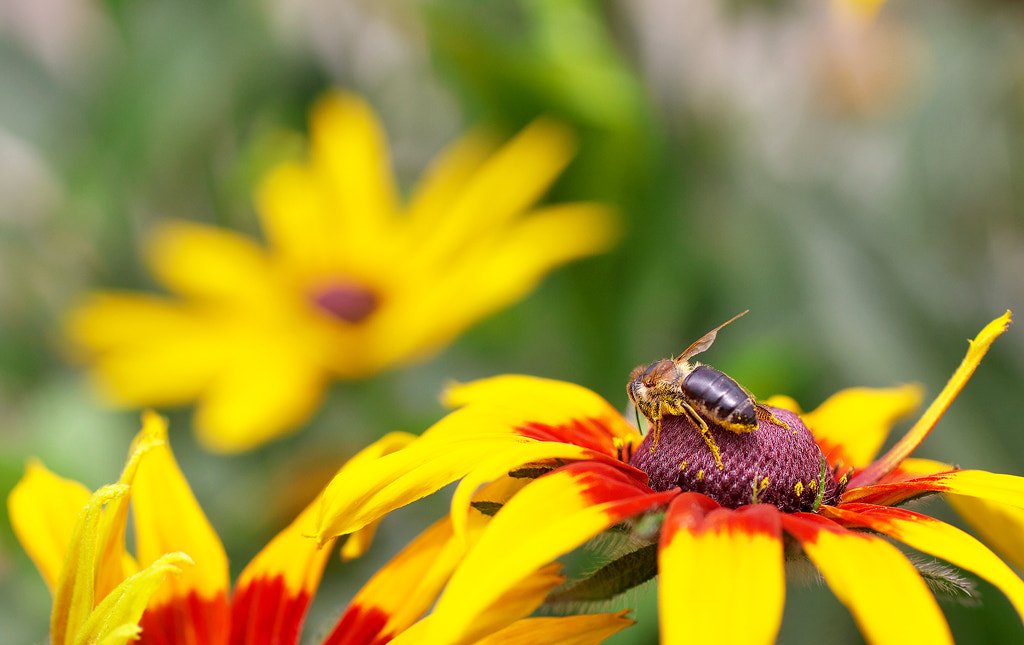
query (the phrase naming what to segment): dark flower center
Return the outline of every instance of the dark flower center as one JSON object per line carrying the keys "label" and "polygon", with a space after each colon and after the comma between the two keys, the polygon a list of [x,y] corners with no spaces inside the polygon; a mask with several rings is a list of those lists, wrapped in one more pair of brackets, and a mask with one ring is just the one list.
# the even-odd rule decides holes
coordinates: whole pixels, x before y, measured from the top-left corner
{"label": "dark flower center", "polygon": [[724,507],[733,508],[754,503],[770,503],[784,512],[816,511],[820,504],[835,504],[845,489],[845,481],[837,481],[810,431],[796,414],[779,408],[769,408],[775,417],[773,421],[760,420],[757,429],[747,433],[737,433],[709,422],[710,430],[719,448],[723,467],[719,470],[712,453],[697,427],[685,416],[666,416],[662,418],[660,439],[656,451],[651,453],[652,434],[648,433],[629,463],[648,474],[650,487],[658,492],[678,486],[683,490],[703,493]]}
{"label": "dark flower center", "polygon": [[312,300],[318,308],[347,323],[355,324],[363,321],[375,311],[379,303],[379,299],[376,294],[363,286],[353,282],[339,282],[314,290],[311,295]]}

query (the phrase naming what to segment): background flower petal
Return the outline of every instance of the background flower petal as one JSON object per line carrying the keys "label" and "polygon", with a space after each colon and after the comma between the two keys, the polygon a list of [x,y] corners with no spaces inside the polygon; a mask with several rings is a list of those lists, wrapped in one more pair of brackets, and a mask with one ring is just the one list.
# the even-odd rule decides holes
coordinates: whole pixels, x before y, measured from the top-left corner
{"label": "background flower petal", "polygon": [[706,504],[707,498],[695,493],[684,493],[672,500],[662,528],[659,553],[659,601],[662,642],[668,645],[698,642],[749,644],[775,642],[782,619],[785,597],[785,574],[781,524],[776,507],[761,504],[732,510]]}
{"label": "background flower petal", "polygon": [[231,344],[234,355],[229,363],[208,385],[202,394],[196,410],[195,427],[199,438],[207,448],[219,452],[237,452],[251,449],[283,434],[294,431],[316,411],[322,399],[327,382],[325,371],[311,359],[303,339],[286,340],[255,335],[247,340],[236,335],[233,339],[222,341]]}
{"label": "background flower petal", "polygon": [[351,93],[336,91],[326,95],[315,103],[310,116],[310,145],[311,167],[320,182],[320,192],[328,196],[330,208],[322,214],[323,222],[330,232],[330,238],[337,244],[336,250],[344,256],[368,258],[379,251],[379,241],[389,239],[394,219],[398,212],[398,195],[393,178],[386,137],[377,117],[364,99]]}
{"label": "background flower petal", "polygon": [[126,407],[142,407],[152,405],[179,405],[193,400],[217,372],[225,359],[223,320],[209,312],[159,297],[133,293],[99,292],[92,295],[70,313],[65,322],[65,332],[75,351],[93,362],[92,374],[100,391],[109,402]]}
{"label": "background flower petal", "polygon": [[995,550],[1019,570],[1024,570],[1024,509],[988,500],[984,498],[963,496],[951,494],[944,496],[954,510],[969,523],[973,530],[979,534],[987,544],[991,545]]}
{"label": "background flower petal", "polygon": [[798,540],[807,555],[816,566],[835,595],[851,612],[866,640],[871,643],[900,645],[911,642],[936,644],[953,642],[948,626],[935,599],[913,566],[899,550],[884,540],[867,534],[849,531],[830,521],[816,515],[799,513],[781,515],[784,529]]}
{"label": "background flower petal", "polygon": [[163,285],[177,294],[201,301],[216,301],[219,306],[241,306],[269,309],[278,303],[280,285],[264,250],[250,238],[227,229],[179,220],[166,220],[152,233],[147,244],[147,259],[150,269]]}

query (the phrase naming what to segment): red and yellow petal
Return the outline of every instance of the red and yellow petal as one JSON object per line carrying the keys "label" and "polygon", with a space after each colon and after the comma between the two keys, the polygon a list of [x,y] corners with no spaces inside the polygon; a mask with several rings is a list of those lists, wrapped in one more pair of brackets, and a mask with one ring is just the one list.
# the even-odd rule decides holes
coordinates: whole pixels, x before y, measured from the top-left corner
{"label": "red and yellow petal", "polygon": [[518,375],[504,375],[461,384],[453,384],[446,389],[443,400],[446,406],[481,411],[485,414],[500,414],[507,425],[523,436],[546,441],[560,441],[586,447],[617,458],[621,451],[637,446],[643,438],[607,401],[589,389],[568,382]]}
{"label": "red and yellow petal", "polygon": [[136,542],[136,554],[140,567],[147,567],[166,553],[179,551],[187,553],[195,563],[178,578],[170,581],[157,591],[143,619],[143,626],[151,643],[175,643],[179,642],[220,643],[226,637],[228,620],[227,597],[229,583],[227,558],[223,546],[199,505],[178,466],[166,441],[166,425],[156,414],[144,418],[151,435],[164,439],[161,445],[148,451],[138,467],[132,489],[132,497]]}
{"label": "red and yellow petal", "polygon": [[[656,493],[615,467],[601,463],[574,463],[541,477],[516,494],[496,515],[455,572],[431,617],[431,634],[443,635],[456,642],[468,642],[483,635],[476,632],[481,623],[493,628],[502,615],[498,600],[549,561],[569,551],[623,519],[662,505],[677,494],[676,490]],[[519,616],[507,617],[510,623]]]}
{"label": "red and yellow petal", "polygon": [[238,579],[231,602],[230,643],[241,645],[268,645],[297,643],[304,618],[318,586],[327,560],[331,553],[330,542],[321,549],[312,538],[315,516],[319,503],[316,499],[286,528],[277,535],[245,568]]}
{"label": "red and yellow petal", "polygon": [[914,567],[898,549],[880,538],[844,529],[836,523],[816,515],[798,513],[781,515],[784,530],[797,539],[807,555],[816,566],[835,595],[851,612],[866,640],[874,644],[902,644],[911,642],[952,644],[952,637],[943,615],[934,597]]}
{"label": "red and yellow petal", "polygon": [[861,468],[869,464],[876,456],[894,424],[917,409],[923,398],[923,388],[918,385],[906,385],[887,389],[851,388],[836,393],[811,412],[802,414],[802,418],[817,440],[831,466],[840,464],[845,468]]}
{"label": "red and yellow petal", "polygon": [[79,515],[91,496],[89,490],[77,482],[59,477],[43,466],[41,462],[33,459],[27,463],[25,474],[8,496],[8,511],[13,531],[24,549],[36,566],[51,592],[55,591]]}
{"label": "red and yellow petal", "polygon": [[[662,642],[668,644],[699,642],[750,644],[757,643],[774,643],[781,623],[785,597],[785,576],[780,513],[771,505],[753,505],[734,510],[722,508],[708,498],[696,493],[684,493],[672,501],[662,528],[659,556],[659,599]],[[737,602],[742,602],[742,609],[737,612]]]}
{"label": "red and yellow petal", "polygon": [[1024,478],[1011,475],[974,470],[957,470],[933,474],[897,482],[880,484],[847,490],[842,497],[843,504],[857,502],[888,506],[895,505],[912,498],[931,492],[955,494],[984,499],[1019,508],[1024,508]]}
{"label": "red and yellow petal", "polygon": [[923,552],[945,560],[958,567],[974,572],[1003,591],[1022,617],[1024,617],[1024,582],[1015,573],[984,545],[973,537],[957,528],[933,518],[903,509],[863,504],[849,504],[839,508],[823,507],[823,514],[843,524],[867,528],[889,536]]}
{"label": "red and yellow petal", "polygon": [[462,555],[462,549],[453,539],[450,519],[444,518],[425,531],[375,574],[356,596],[339,622],[325,641],[323,645],[370,645],[386,643],[413,624],[428,610],[447,581]]}
{"label": "red and yellow petal", "polygon": [[967,382],[995,339],[1007,329],[1011,321],[1011,312],[1007,311],[1004,315],[989,323],[970,344],[967,354],[942,391],[912,428],[888,452],[857,475],[850,482],[850,486],[854,488],[874,484],[896,469],[902,461],[908,457],[927,436],[957,395]]}

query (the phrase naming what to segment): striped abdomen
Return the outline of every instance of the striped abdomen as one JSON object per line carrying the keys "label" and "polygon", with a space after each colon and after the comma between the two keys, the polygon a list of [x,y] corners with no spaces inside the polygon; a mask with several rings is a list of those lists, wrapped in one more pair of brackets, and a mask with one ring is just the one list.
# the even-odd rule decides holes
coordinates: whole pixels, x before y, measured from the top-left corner
{"label": "striped abdomen", "polygon": [[709,420],[736,432],[746,432],[757,428],[756,408],[752,396],[735,381],[724,373],[705,365],[698,365],[684,378],[680,386],[683,393],[692,405]]}

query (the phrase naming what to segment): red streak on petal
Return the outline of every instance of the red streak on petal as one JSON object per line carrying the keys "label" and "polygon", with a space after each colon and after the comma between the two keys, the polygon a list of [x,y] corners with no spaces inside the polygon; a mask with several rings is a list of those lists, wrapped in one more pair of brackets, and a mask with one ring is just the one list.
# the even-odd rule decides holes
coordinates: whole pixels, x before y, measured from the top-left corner
{"label": "red streak on petal", "polygon": [[237,589],[231,603],[231,630],[230,645],[293,645],[297,643],[302,624],[312,596],[303,590],[297,593],[287,587],[283,576],[254,578],[244,587]]}
{"label": "red streak on petal", "polygon": [[865,536],[847,530],[835,522],[818,515],[810,513],[795,513],[791,514],[781,514],[782,525],[785,531],[794,537],[800,542],[814,544],[821,533],[825,531],[842,534],[846,536],[854,536],[863,538]]}
{"label": "red streak on petal", "polygon": [[555,426],[536,422],[528,422],[516,428],[522,435],[539,440],[566,443],[588,448],[609,456],[618,458],[615,439],[621,437],[613,431],[610,424],[599,418],[586,418],[584,419],[573,419],[568,423]]}
{"label": "red streak on petal", "polygon": [[955,471],[944,473],[935,474],[899,482],[879,484],[848,490],[843,496],[843,504],[855,502],[869,503],[888,506],[899,503],[920,495],[932,492],[946,492],[951,490],[950,486],[943,483],[945,476]]}
{"label": "red streak on petal", "polygon": [[141,637],[138,642],[144,645],[225,645],[228,641],[229,618],[227,598],[225,594],[220,594],[212,599],[201,597],[192,591],[187,596],[178,598],[171,602],[147,608],[139,623],[142,629]]}
{"label": "red streak on petal", "polygon": [[379,608],[351,605],[345,613],[327,638],[323,641],[323,645],[382,645],[390,641],[394,635],[382,632],[390,616]]}
{"label": "red streak on petal", "polygon": [[569,474],[575,481],[578,493],[589,507],[608,503],[606,511],[609,516],[624,517],[640,513],[655,506],[666,503],[678,494],[678,488],[662,492],[655,492],[632,475],[633,469],[623,464],[613,465],[601,462],[575,462],[549,473],[545,477]]}

